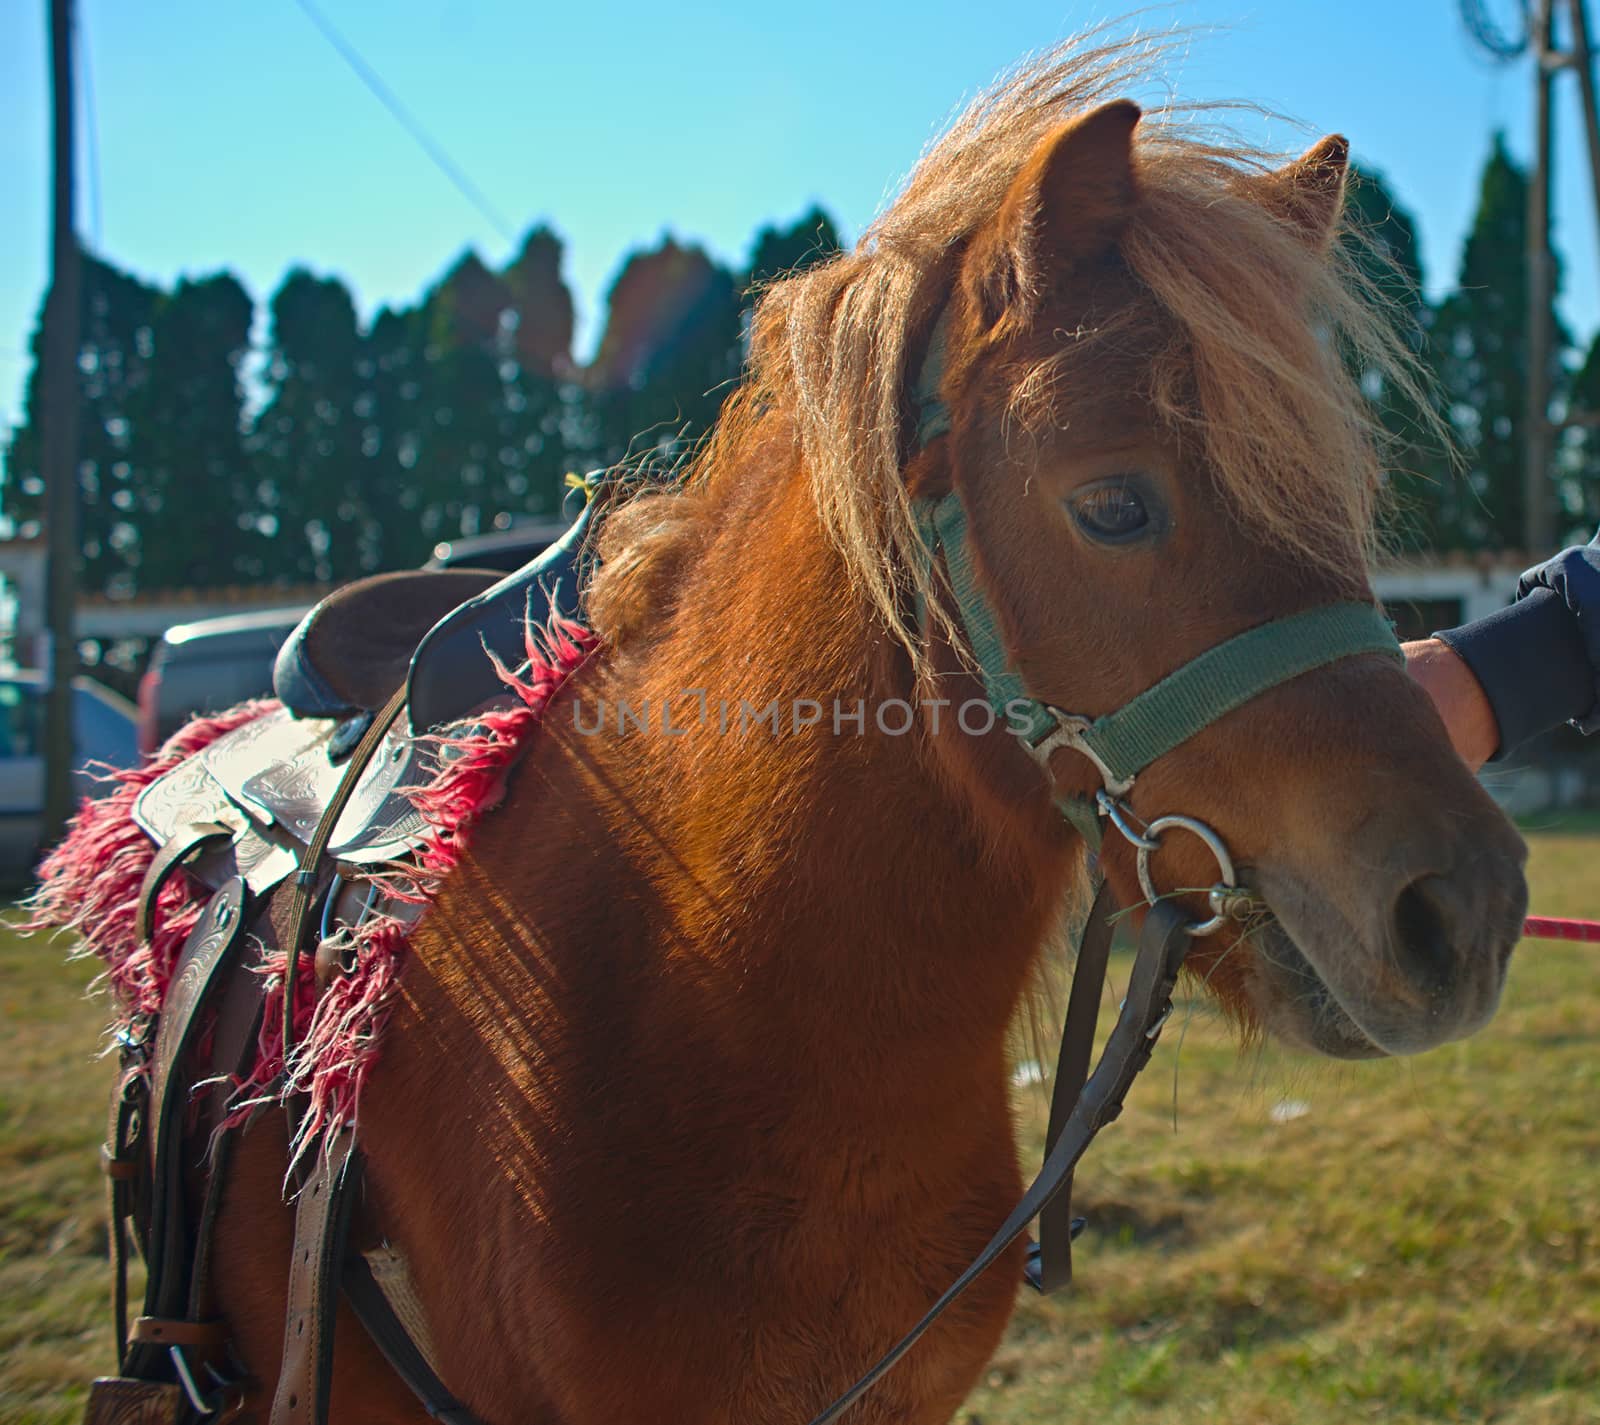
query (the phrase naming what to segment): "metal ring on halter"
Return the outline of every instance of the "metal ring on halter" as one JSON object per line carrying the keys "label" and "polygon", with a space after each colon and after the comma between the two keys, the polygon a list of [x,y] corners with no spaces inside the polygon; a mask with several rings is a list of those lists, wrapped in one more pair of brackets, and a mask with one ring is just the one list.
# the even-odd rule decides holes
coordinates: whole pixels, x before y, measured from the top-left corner
{"label": "metal ring on halter", "polygon": [[[1164,815],[1150,822],[1146,828],[1146,840],[1159,845],[1161,833],[1169,829],[1183,829],[1199,838],[1216,859],[1222,879],[1210,890],[1209,900],[1214,915],[1209,919],[1186,926],[1187,933],[1194,937],[1209,935],[1228,923],[1231,918],[1228,893],[1237,891],[1238,885],[1234,865],[1222,840],[1209,826],[1195,819],[1180,815]],[[1150,859],[1153,849],[1140,841],[1137,853],[1137,871],[1140,887],[1148,902],[1153,905],[1159,898],[1150,875]]]}

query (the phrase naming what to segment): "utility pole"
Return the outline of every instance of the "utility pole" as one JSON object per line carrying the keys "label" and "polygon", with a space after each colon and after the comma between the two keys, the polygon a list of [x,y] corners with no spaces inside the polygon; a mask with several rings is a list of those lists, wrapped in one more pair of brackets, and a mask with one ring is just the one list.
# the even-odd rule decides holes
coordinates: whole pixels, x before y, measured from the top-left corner
{"label": "utility pole", "polygon": [[[1549,553],[1556,537],[1556,487],[1550,475],[1556,434],[1567,427],[1600,428],[1600,411],[1569,411],[1558,421],[1551,420],[1551,348],[1554,336],[1554,260],[1550,246],[1553,125],[1551,102],[1554,76],[1564,68],[1577,73],[1596,216],[1600,218],[1600,118],[1587,0],[1524,0],[1522,28],[1510,35],[1493,24],[1483,0],[1456,0],[1471,38],[1498,63],[1512,63],[1531,51],[1534,62],[1535,102],[1535,149],[1527,194],[1526,237],[1526,336],[1528,365],[1523,414],[1523,544],[1530,559]],[[1558,8],[1566,14],[1569,40],[1566,50],[1556,49],[1554,19]]]}
{"label": "utility pole", "polygon": [[1542,559],[1554,541],[1550,461],[1552,441],[1549,358],[1553,317],[1553,261],[1550,246],[1550,177],[1552,144],[1551,93],[1554,64],[1552,0],[1535,0],[1531,34],[1535,71],[1535,155],[1527,193],[1526,271],[1527,293],[1527,367],[1524,414],[1523,491],[1524,519],[1523,542],[1529,560]]}
{"label": "utility pole", "polygon": [[1590,30],[1587,12],[1587,0],[1570,0],[1572,35],[1570,61],[1578,76],[1584,119],[1587,154],[1589,161],[1596,217],[1600,220],[1600,110],[1598,110]]}
{"label": "utility pole", "polygon": [[72,810],[71,772],[75,755],[72,722],[72,680],[77,667],[75,621],[78,551],[77,518],[77,368],[80,336],[81,256],[74,225],[74,149],[71,0],[48,0],[53,149],[52,258],[50,290],[45,313],[40,378],[43,407],[41,462],[45,486],[44,519],[47,544],[45,751],[44,841],[58,839]]}

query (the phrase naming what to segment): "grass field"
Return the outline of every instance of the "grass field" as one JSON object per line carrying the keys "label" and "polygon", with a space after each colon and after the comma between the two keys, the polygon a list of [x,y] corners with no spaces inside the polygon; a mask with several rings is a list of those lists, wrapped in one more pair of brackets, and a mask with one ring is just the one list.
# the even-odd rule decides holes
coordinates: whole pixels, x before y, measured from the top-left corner
{"label": "grass field", "polygon": [[[1600,1422],[1600,947],[1529,942],[1519,951],[1498,1021],[1476,1040],[1409,1061],[1338,1067],[1269,1050],[1240,1054],[1204,1010],[1178,1015],[1122,1120],[1104,1136],[1079,1178],[1078,1204],[1092,1224],[1077,1253],[1078,1285],[1058,1299],[1024,1299],[1009,1337],[961,1418],[984,1425],[1038,1425],[1042,1422],[1288,1422],[1345,1425],[1352,1421]],[[76,1420],[85,1378],[110,1367],[102,1190],[96,1163],[108,1069],[91,1058],[102,1014],[81,996],[88,968],[62,965],[58,948],[0,933],[0,1417],[8,1425]],[[1588,825],[1581,834],[1533,831],[1533,905],[1543,914],[1600,914],[1600,833]]]}

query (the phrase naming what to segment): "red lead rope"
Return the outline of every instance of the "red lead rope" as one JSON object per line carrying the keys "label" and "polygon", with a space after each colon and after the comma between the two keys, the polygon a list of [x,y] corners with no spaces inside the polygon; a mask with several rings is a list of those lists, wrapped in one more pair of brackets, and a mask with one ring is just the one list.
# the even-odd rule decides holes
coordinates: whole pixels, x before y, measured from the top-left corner
{"label": "red lead rope", "polygon": [[1587,920],[1549,917],[1528,917],[1525,922],[1524,935],[1531,938],[1556,939],[1587,942],[1600,942],[1600,922]]}

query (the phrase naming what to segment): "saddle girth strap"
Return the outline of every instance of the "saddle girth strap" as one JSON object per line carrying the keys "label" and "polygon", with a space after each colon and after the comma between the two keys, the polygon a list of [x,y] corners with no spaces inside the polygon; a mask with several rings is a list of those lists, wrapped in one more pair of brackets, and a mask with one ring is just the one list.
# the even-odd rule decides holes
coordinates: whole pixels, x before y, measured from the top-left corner
{"label": "saddle girth strap", "polygon": [[382,1288],[365,1258],[352,1253],[346,1260],[343,1273],[344,1296],[360,1322],[387,1362],[423,1405],[430,1417],[447,1425],[481,1425],[476,1416],[448,1390]]}
{"label": "saddle girth strap", "polygon": [[361,1159],[353,1147],[353,1130],[346,1128],[314,1151],[314,1160],[296,1201],[294,1244],[288,1283],[288,1304],[281,1367],[268,1425],[327,1425],[331,1381],[336,1311],[351,1214],[360,1178]]}
{"label": "saddle girth strap", "polygon": [[1099,1130],[1119,1116],[1126,1093],[1148,1060],[1171,1007],[1171,993],[1191,943],[1188,920],[1177,906],[1162,900],[1148,909],[1122,1010],[1101,1057],[1034,1182],[981,1251],[911,1329],[877,1363],[810,1423],[814,1425],[831,1425],[902,1358],[943,1313],[1024,1233],[1029,1223],[1055,1198]]}

